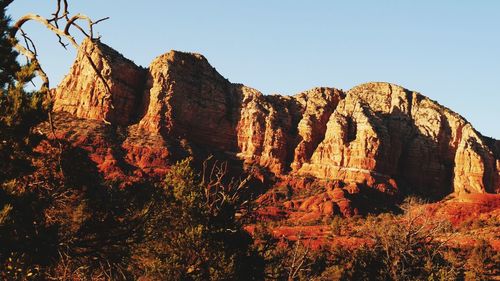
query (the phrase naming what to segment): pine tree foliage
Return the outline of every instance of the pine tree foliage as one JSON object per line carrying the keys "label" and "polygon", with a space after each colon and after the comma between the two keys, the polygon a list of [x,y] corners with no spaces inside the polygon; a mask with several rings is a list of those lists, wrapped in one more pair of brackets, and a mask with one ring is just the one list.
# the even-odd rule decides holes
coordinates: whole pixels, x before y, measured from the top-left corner
{"label": "pine tree foliage", "polygon": [[0,88],[4,90],[11,84],[14,82],[16,73],[20,68],[19,64],[16,60],[18,54],[14,51],[12,47],[13,45],[9,36],[10,27],[9,29],[10,18],[6,14],[6,9],[8,5],[13,1],[11,0],[4,0],[0,2]]}
{"label": "pine tree foliage", "polygon": [[6,8],[13,1],[1,1],[0,20],[0,59],[1,63],[0,74],[0,157],[0,179],[7,179],[12,177],[19,173],[25,165],[21,164],[28,156],[30,150],[29,145],[31,128],[40,122],[45,119],[47,110],[49,105],[46,95],[35,91],[30,92],[25,90],[27,84],[34,78],[35,66],[30,64],[24,65],[20,65],[17,60],[18,54],[13,47],[15,42],[10,36],[10,19],[6,14]]}
{"label": "pine tree foliage", "polygon": [[260,277],[258,269],[253,268],[257,259],[250,250],[251,239],[248,235],[234,219],[234,214],[229,216],[220,216],[211,210],[207,204],[206,189],[191,167],[190,160],[186,159],[173,166],[168,174],[157,196],[152,202],[145,228],[145,238],[136,248],[136,255],[145,258],[137,266],[145,275],[158,276],[166,280],[252,280]]}

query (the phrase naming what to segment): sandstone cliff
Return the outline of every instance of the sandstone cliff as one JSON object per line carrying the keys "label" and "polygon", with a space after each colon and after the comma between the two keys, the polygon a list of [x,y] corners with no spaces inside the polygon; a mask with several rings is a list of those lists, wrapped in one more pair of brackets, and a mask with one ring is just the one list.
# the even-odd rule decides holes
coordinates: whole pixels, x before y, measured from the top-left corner
{"label": "sandstone cliff", "polygon": [[[144,86],[144,80],[147,72],[108,46],[98,41],[93,42],[86,38],[80,48],[75,62],[71,68],[69,73],[55,90],[54,111],[60,111],[67,112],[76,117],[104,120],[121,125],[126,125],[130,123],[137,111],[137,106],[142,96],[140,92]],[[99,74],[106,82],[107,86],[102,82]]]}
{"label": "sandstone cliff", "polygon": [[[106,121],[126,128],[125,139],[118,144],[129,169],[153,174],[171,161],[175,151],[195,155],[200,151],[224,155],[227,159],[240,160],[247,166],[256,165],[270,171],[278,181],[297,182],[292,179],[314,178],[324,182],[339,182],[336,187],[327,189],[317,200],[322,212],[331,213],[336,207],[326,201],[340,202],[363,187],[372,188],[383,193],[414,192],[440,199],[450,193],[498,193],[500,189],[500,146],[498,141],[483,137],[461,116],[420,94],[389,83],[368,83],[355,87],[347,92],[332,88],[317,88],[292,96],[267,96],[254,89],[238,84],[232,84],[219,74],[202,55],[172,51],[155,59],[147,70],[143,69],[102,43],[87,40],[83,44],[71,71],[55,91],[54,111],[97,122]],[[86,57],[85,52],[90,55],[98,70],[109,86],[111,96]],[[288,203],[289,207],[310,208],[312,202]]]}

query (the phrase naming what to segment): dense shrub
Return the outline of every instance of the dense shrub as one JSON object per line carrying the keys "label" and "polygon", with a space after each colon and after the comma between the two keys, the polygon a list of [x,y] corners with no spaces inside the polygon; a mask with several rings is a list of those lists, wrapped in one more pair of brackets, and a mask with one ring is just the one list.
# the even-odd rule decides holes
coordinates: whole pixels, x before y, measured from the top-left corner
{"label": "dense shrub", "polygon": [[144,276],[155,276],[160,279],[183,280],[239,280],[262,279],[255,265],[257,260],[250,251],[252,240],[235,219],[235,207],[229,204],[212,205],[206,186],[199,181],[190,165],[189,160],[184,160],[171,168],[160,188],[148,207],[144,230],[144,238],[134,249],[134,255],[142,257],[133,264]]}

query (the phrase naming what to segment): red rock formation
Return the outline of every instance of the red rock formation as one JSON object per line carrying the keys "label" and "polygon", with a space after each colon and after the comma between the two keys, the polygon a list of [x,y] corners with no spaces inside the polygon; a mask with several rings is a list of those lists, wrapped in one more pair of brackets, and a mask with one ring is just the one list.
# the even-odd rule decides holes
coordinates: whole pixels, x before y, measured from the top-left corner
{"label": "red rock formation", "polygon": [[[140,92],[144,86],[145,70],[139,67],[108,46],[98,41],[92,41],[86,38],[82,43],[75,62],[69,73],[55,90],[54,110],[67,112],[77,117],[100,120],[104,120],[121,125],[129,125],[136,115],[138,102],[140,98]],[[97,74],[98,73],[104,78],[111,92],[111,96]],[[93,63],[97,72],[92,68]],[[88,60],[87,54],[92,60]]]}
{"label": "red rock formation", "polygon": [[334,89],[315,88],[315,89],[302,93],[294,97],[303,107],[303,111],[301,119],[298,125],[298,133],[299,141],[294,152],[294,160],[291,166],[294,172],[295,171],[299,170],[305,162],[309,162],[313,153],[321,142],[325,137],[328,120],[335,110],[340,100],[345,97],[344,93],[338,90]]}
{"label": "red rock formation", "polygon": [[485,143],[481,135],[475,131],[467,121],[452,111],[419,94],[388,83],[369,83],[354,88],[347,93],[347,97],[341,102],[329,121],[325,139],[314,153],[310,162],[298,172],[324,178],[334,178],[358,182],[366,179],[370,186],[380,180],[373,177],[395,179],[424,193],[439,196],[452,192],[493,192],[498,186],[496,179],[495,157]]}
{"label": "red rock formation", "polygon": [[[299,179],[306,177],[326,181],[337,180],[336,188],[305,198],[296,198],[283,205],[286,209],[328,214],[339,212],[347,215],[356,212],[350,205],[356,194],[369,190],[393,196],[402,188],[439,199],[452,192],[457,194],[495,192],[500,191],[500,146],[498,141],[483,137],[464,118],[420,94],[389,83],[369,83],[358,86],[346,92],[331,88],[317,88],[292,96],[266,96],[254,89],[227,81],[201,55],[171,51],[155,59],[149,68],[148,78],[144,79],[144,71],[102,43],[85,41],[69,74],[56,90],[54,110],[68,112],[76,117],[109,121],[114,125],[129,125],[125,138],[117,146],[124,151],[123,156],[130,169],[150,174],[161,174],[173,157],[175,150],[184,151],[185,155],[218,153],[229,159],[238,159],[249,165],[258,165],[273,173],[277,179],[286,179],[293,190],[303,187]],[[111,99],[106,98],[107,92],[83,53],[88,52],[111,89]],[[95,158],[113,166],[112,158]]]}
{"label": "red rock formation", "polygon": [[159,133],[165,137],[182,138],[223,150],[233,150],[235,146],[235,117],[238,112],[234,102],[231,98],[236,96],[230,94],[231,84],[212,68],[203,56],[196,54],[192,54],[172,51],[155,59],[149,69],[150,74],[143,97],[144,116],[138,125],[151,133]]}
{"label": "red rock formation", "polygon": [[237,133],[238,147],[237,156],[243,159],[248,163],[254,163],[267,168],[278,175],[282,175],[291,170],[297,170],[303,163],[309,159],[314,149],[322,139],[326,126],[326,119],[334,110],[339,100],[343,97],[343,93],[339,90],[331,88],[317,88],[291,97],[287,96],[265,96],[255,90],[243,86],[241,90],[243,98],[241,104],[239,121],[237,127]]}

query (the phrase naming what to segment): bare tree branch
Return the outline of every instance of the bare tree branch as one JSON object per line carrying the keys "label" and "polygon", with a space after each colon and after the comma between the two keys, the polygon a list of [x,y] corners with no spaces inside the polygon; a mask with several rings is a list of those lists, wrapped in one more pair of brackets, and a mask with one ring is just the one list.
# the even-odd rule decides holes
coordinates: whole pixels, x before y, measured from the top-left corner
{"label": "bare tree branch", "polygon": [[[40,23],[55,34],[58,38],[58,41],[65,50],[68,44],[63,42],[63,37],[67,40],[77,49],[81,48],[74,37],[69,33],[69,29],[72,25],[78,28],[89,40],[94,40],[93,35],[93,26],[98,23],[108,18],[101,19],[94,23],[88,16],[78,14],[69,20],[68,4],[67,0],[62,0],[63,5],[61,7],[61,0],[57,0],[56,11],[52,14],[52,18],[48,19],[36,14],[30,13],[22,17],[15,23],[11,29],[9,36],[14,48],[27,58],[29,64],[35,67],[35,73],[43,81],[39,91],[47,95],[52,101],[53,99],[50,89],[50,81],[48,76],[41,66],[38,56],[36,46],[32,39],[22,30],[22,26],[29,21],[34,21]],[[82,50],[99,79],[103,84],[108,94],[102,98],[110,101],[110,107],[113,108],[113,104],[111,90],[101,73],[96,66],[87,50]],[[57,142],[62,153],[62,145],[58,140],[55,130],[52,114],[50,110],[47,114],[50,128],[53,137]],[[86,19],[89,24],[90,35],[81,28],[75,21],[79,19]],[[17,32],[20,32],[26,46],[23,46],[16,38]],[[59,29],[59,21],[64,19],[66,22],[64,30]],[[61,159],[59,159],[61,175],[64,177],[64,173],[62,172]]]}
{"label": "bare tree branch", "polygon": [[[78,14],[69,19],[68,5],[66,0],[64,0],[64,5],[63,12],[60,16],[61,10],[61,0],[57,0],[57,10],[52,14],[54,18],[47,19],[39,15],[31,13],[22,17],[16,22],[12,28],[10,36],[16,42],[14,46],[19,52],[25,56],[36,66],[37,74],[42,80],[41,90],[46,91],[50,94],[50,82],[48,77],[41,66],[39,62],[34,43],[21,29],[24,24],[29,21],[35,21],[41,24],[57,35],[60,43],[65,49],[67,45],[61,40],[64,38],[70,42],[77,50],[80,46],[69,31],[72,25],[76,27],[90,40],[94,40],[93,35],[93,26],[109,18],[107,17],[94,22],[87,15]],[[83,50],[85,56],[101,82],[102,82],[106,90],[107,94],[104,98],[105,100],[109,100],[112,108],[113,108],[113,104],[111,90],[109,86],[89,54],[86,50]],[[86,20],[88,23],[90,32],[88,33],[83,30],[76,22],[78,20]],[[26,47],[22,45],[15,39],[18,31],[21,31],[21,33],[27,45]],[[59,28],[59,20],[66,19],[66,22],[64,30]],[[50,125],[53,129],[53,124]],[[32,42],[29,44],[26,42]]]}
{"label": "bare tree branch", "polygon": [[209,163],[213,156],[210,156],[202,163],[201,182],[205,189],[205,195],[206,205],[214,212],[218,212],[227,204],[236,205],[237,208],[243,208],[249,201],[245,201],[241,202],[241,197],[243,190],[247,188],[249,182],[252,178],[252,174],[248,174],[243,180],[239,180],[232,178],[228,175],[228,163],[215,160],[210,165]]}

